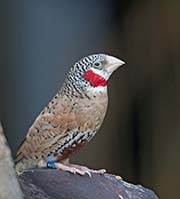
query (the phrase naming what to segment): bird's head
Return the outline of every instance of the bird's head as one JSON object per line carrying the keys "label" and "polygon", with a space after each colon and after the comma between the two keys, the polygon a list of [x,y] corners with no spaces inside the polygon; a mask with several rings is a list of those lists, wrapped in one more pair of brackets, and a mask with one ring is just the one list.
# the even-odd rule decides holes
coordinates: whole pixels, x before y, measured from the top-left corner
{"label": "bird's head", "polygon": [[95,54],[83,58],[75,64],[72,68],[71,73],[75,73],[77,75],[82,77],[81,80],[83,80],[83,79],[93,86],[95,87],[102,86],[106,86],[109,78],[113,72],[125,63],[121,60],[112,56],[104,54]]}
{"label": "bird's head", "polygon": [[88,90],[92,88],[98,88],[100,91],[100,88],[106,87],[109,78],[114,71],[120,67],[125,63],[121,60],[112,56],[104,54],[95,54],[83,58],[77,62],[75,64],[71,69],[68,75],[67,80],[65,83],[68,87],[72,87],[75,86],[76,88],[80,88],[83,90]]}
{"label": "bird's head", "polygon": [[93,87],[106,86],[107,84],[107,82],[112,73],[118,68],[124,64],[124,62],[119,59],[112,56],[107,55],[103,54],[96,54],[94,55],[89,56],[86,58],[84,58],[84,60],[89,58],[90,60],[87,68],[83,75],[84,79],[90,83]]}

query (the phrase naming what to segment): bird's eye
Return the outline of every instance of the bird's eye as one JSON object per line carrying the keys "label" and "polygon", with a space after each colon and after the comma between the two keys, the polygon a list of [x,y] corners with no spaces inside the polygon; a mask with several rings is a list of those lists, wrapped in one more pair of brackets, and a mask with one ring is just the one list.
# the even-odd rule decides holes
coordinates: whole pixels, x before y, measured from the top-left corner
{"label": "bird's eye", "polygon": [[102,62],[95,62],[94,65],[94,67],[100,69],[102,64],[100,63]]}

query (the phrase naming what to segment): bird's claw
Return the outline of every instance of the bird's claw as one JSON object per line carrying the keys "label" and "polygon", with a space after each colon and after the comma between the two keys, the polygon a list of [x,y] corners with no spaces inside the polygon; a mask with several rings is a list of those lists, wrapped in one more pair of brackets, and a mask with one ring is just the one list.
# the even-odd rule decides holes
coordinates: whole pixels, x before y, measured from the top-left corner
{"label": "bird's claw", "polygon": [[47,167],[49,168],[62,170],[70,172],[70,173],[82,175],[82,176],[86,174],[90,177],[92,177],[92,173],[104,174],[107,171],[104,169],[96,170],[90,169],[84,166],[76,165],[73,164],[65,165],[61,163],[57,163],[53,161],[49,161],[51,162],[47,162]]}
{"label": "bird's claw", "polygon": [[92,177],[92,175],[89,171],[85,171],[85,175],[86,174],[90,177]]}
{"label": "bird's claw", "polygon": [[92,170],[93,173],[103,174],[107,172],[106,171],[105,169],[101,169],[99,170]]}
{"label": "bird's claw", "polygon": [[89,169],[88,167],[79,165],[71,164],[69,166],[77,169],[84,172],[84,174],[88,174],[90,178],[91,176],[92,178],[92,173],[103,174],[107,171],[104,169],[97,170]]}

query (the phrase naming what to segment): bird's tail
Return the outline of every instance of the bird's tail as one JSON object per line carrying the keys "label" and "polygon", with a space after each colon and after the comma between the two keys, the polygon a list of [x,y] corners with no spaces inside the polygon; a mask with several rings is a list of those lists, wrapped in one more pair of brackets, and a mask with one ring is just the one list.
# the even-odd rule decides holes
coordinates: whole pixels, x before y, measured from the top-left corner
{"label": "bird's tail", "polygon": [[22,153],[24,145],[24,143],[26,139],[26,136],[21,143],[17,151],[16,157],[15,160],[15,169],[17,173],[21,173],[26,170],[30,168],[31,168],[31,161],[25,157],[23,153]]}
{"label": "bird's tail", "polygon": [[27,165],[25,160],[22,154],[20,153],[18,154],[17,155],[15,159],[15,169],[17,173],[21,173],[28,168],[27,167],[26,165]]}
{"label": "bird's tail", "polygon": [[19,162],[15,164],[15,169],[17,174],[21,173],[26,170],[26,167],[23,162]]}
{"label": "bird's tail", "polygon": [[35,167],[35,162],[34,164],[33,160],[28,159],[24,157],[22,153],[17,153],[17,155],[15,161],[15,167],[16,173],[22,173],[24,171]]}

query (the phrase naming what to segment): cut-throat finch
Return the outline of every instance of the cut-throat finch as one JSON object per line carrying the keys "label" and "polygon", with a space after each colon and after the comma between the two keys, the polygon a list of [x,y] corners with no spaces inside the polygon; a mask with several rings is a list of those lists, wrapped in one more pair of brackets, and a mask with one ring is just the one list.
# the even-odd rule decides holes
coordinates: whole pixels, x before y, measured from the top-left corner
{"label": "cut-throat finch", "polygon": [[70,155],[80,150],[97,132],[102,124],[106,113],[108,102],[107,86],[108,80],[113,72],[118,68],[124,64],[124,62],[117,58],[104,54],[95,54],[83,58],[72,66],[61,88],[48,104],[41,112],[29,129],[25,138],[19,148],[16,157],[16,171],[19,172],[37,167],[45,167],[54,168],[84,175],[85,174],[91,175],[91,172],[98,173],[102,173],[106,170],[93,170],[83,166],[71,164],[67,161]]}

